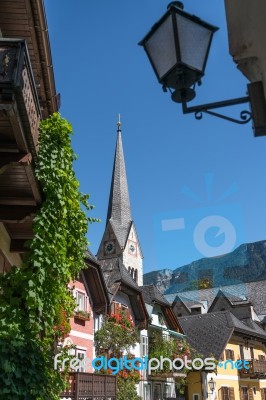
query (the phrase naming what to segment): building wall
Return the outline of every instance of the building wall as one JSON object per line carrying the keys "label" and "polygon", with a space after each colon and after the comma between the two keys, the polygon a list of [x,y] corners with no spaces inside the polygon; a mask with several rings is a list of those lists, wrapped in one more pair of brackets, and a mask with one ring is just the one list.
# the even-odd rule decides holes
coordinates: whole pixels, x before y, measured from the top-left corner
{"label": "building wall", "polygon": [[228,32],[229,44],[230,52],[242,73],[252,82],[260,81],[262,80],[264,84],[264,93],[266,93],[266,55],[264,38],[266,37],[266,26],[265,22],[266,16],[266,3],[262,0],[233,0],[225,0],[225,4]]}
{"label": "building wall", "polygon": [[187,381],[188,387],[187,396],[187,400],[194,400],[194,395],[198,394],[199,395],[198,400],[202,400],[202,383],[201,372],[199,371],[197,372],[192,372],[188,374]]}
{"label": "building wall", "polygon": [[[143,274],[142,255],[140,247],[134,226],[133,224],[128,235],[128,240],[126,244],[125,248],[123,252],[123,263],[136,281],[139,286],[143,286]],[[133,244],[135,250],[131,251],[130,249]],[[137,270],[137,279],[135,279],[135,275],[135,274]]]}
{"label": "building wall", "polygon": [[[254,400],[261,400],[261,395],[260,390],[262,387],[266,387],[266,382],[259,379],[244,378],[240,377],[239,372],[236,368],[232,368],[231,364],[229,361],[225,367],[217,367],[217,375],[213,374],[208,374],[208,382],[213,376],[213,379],[216,383],[216,388],[215,393],[218,399],[222,400],[221,391],[223,386],[224,387],[234,388],[234,400],[241,400],[241,388],[244,387],[249,391],[252,391],[253,393]],[[254,353],[254,359],[258,359],[258,355],[265,355],[265,346],[261,343],[257,341],[253,341],[245,342],[244,338],[233,337],[230,341],[226,346],[227,351],[229,349],[234,351],[234,360],[237,360],[241,358],[240,353],[240,344],[244,346],[244,358],[248,360],[251,358],[250,353],[250,347],[253,347]],[[226,363],[225,351],[224,353],[224,360],[221,362]],[[253,399],[251,393],[249,392],[249,399]]]}
{"label": "building wall", "polygon": [[[85,286],[82,281],[75,281],[74,286],[75,284],[75,290],[85,294],[87,297],[87,309],[90,313],[90,321],[85,321],[81,320],[73,316],[70,321],[71,327],[71,331],[68,337],[72,340],[73,344],[77,346],[77,350],[84,352],[84,356],[92,360],[94,357],[94,346],[93,342],[94,338],[94,325],[93,314],[88,294],[87,294]],[[94,372],[90,365],[85,372]]]}

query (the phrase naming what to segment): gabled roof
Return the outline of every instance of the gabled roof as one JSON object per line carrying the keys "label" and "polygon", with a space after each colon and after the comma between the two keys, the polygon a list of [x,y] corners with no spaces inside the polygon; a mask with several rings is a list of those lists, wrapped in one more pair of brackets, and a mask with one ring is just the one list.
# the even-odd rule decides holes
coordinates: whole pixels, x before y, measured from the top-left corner
{"label": "gabled roof", "polygon": [[144,297],[145,303],[149,304],[150,305],[154,303],[155,302],[161,305],[168,306],[170,306],[170,303],[165,299],[163,295],[155,285],[151,284],[152,285],[144,285],[140,287],[141,290]]}
{"label": "gabled roof", "polygon": [[212,303],[209,309],[210,313],[212,311],[216,304],[219,300],[221,298],[225,299],[230,307],[235,308],[241,306],[251,306],[251,303],[244,297],[246,296],[239,297],[241,296],[236,296],[220,289],[217,294]]}
{"label": "gabled roof", "polygon": [[[145,285],[140,287],[141,290],[143,295],[146,306],[151,307],[151,305],[153,309],[154,304],[158,304],[160,307],[164,317],[166,324],[167,328],[180,332],[182,329],[175,315],[169,302],[165,299],[163,295],[158,289],[155,285]],[[150,314],[150,308],[149,309],[149,316]]]}
{"label": "gabled roof", "polygon": [[89,250],[86,253],[85,262],[88,268],[83,269],[81,273],[81,277],[83,278],[85,286],[89,293],[93,311],[100,313],[106,313],[109,307],[109,303],[110,303],[106,285],[104,279],[101,269],[100,265]]}
{"label": "gabled roof", "polygon": [[183,296],[181,295],[183,294],[177,294],[172,304],[173,308],[174,307],[176,303],[181,302],[190,313],[191,307],[196,306],[204,306],[203,301],[200,301],[202,302],[196,300],[187,298]]}
{"label": "gabled roof", "polygon": [[[263,316],[266,316],[266,279],[261,281],[251,282],[241,284],[231,285],[221,287],[222,291],[232,296],[244,299],[245,298],[251,303],[257,315],[261,317],[259,318],[263,320]],[[190,291],[186,291],[178,293],[179,297],[181,295],[191,300],[196,301],[206,301],[209,308],[212,303],[220,289],[218,288],[209,288],[211,289],[194,290]],[[165,294],[166,299],[171,303],[175,300],[177,293]]]}
{"label": "gabled roof", "polygon": [[116,147],[114,160],[112,178],[106,223],[110,220],[115,233],[120,244],[123,247],[126,241],[129,229],[131,225],[132,220],[130,203],[124,156],[123,149],[120,125],[120,122],[118,125]]}
{"label": "gabled roof", "polygon": [[113,258],[111,259],[105,259],[99,261],[101,266],[104,277],[108,291],[110,301],[116,300],[115,299],[116,294],[120,291],[126,294],[130,301],[132,310],[134,314],[136,321],[137,325],[141,326],[141,327],[146,329],[149,316],[145,306],[145,304],[140,287],[137,284],[127,270],[120,258]]}
{"label": "gabled roof", "polygon": [[204,314],[200,314],[178,318],[178,320],[186,336],[188,341],[193,348],[207,358],[211,353],[218,360],[219,360],[224,349],[233,334],[238,334],[260,339],[264,342],[266,342],[266,333],[254,323],[251,326],[239,320],[229,311],[219,311],[221,312],[216,312]]}
{"label": "gabled roof", "polygon": [[107,259],[99,260],[105,280],[107,286],[109,291],[110,291],[113,284],[117,282],[120,282],[128,286],[138,292],[142,292],[140,288],[125,267],[120,258],[110,258],[112,259]]}

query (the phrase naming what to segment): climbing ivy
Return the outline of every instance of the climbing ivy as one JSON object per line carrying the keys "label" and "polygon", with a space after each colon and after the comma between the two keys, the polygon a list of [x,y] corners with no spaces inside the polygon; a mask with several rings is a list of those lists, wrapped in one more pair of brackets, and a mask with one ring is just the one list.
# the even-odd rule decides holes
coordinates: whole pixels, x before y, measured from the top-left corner
{"label": "climbing ivy", "polygon": [[88,203],[88,195],[83,195],[79,190],[79,184],[73,169],[73,162],[76,158],[71,146],[72,126],[57,113],[40,123],[38,162],[36,169],[36,175],[41,185],[45,199],[33,223],[34,238],[27,243],[29,250],[21,268],[13,267],[10,272],[0,277],[0,397],[9,400],[56,400],[64,385],[64,381],[60,373],[54,370],[54,357],[57,341],[70,331],[69,318],[74,312],[75,303],[69,283],[77,277],[81,269],[85,267],[84,257],[87,246],[86,234],[88,223],[96,220],[86,217],[86,211],[93,207]]}

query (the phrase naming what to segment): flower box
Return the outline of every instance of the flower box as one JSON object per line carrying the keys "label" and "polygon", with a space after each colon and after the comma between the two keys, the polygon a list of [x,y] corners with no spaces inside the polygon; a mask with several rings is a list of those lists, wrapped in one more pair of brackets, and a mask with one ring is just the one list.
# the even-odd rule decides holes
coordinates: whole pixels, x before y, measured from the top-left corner
{"label": "flower box", "polygon": [[90,319],[90,312],[82,311],[76,311],[74,317],[75,319],[79,319],[85,321],[89,321]]}

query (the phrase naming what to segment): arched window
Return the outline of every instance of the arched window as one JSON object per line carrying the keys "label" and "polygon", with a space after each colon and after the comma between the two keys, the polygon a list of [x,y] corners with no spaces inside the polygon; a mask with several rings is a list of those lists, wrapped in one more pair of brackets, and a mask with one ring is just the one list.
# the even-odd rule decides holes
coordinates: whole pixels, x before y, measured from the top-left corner
{"label": "arched window", "polygon": [[138,271],[136,268],[134,272],[134,277],[133,277],[136,282],[137,282],[138,278]]}

